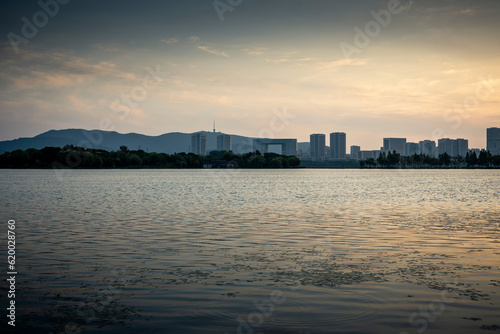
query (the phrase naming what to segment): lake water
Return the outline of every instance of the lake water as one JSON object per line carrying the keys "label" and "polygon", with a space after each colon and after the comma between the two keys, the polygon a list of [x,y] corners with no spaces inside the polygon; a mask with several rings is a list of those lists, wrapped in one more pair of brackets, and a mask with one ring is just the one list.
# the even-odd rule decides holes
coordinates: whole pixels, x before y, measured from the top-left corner
{"label": "lake water", "polygon": [[[59,175],[50,170],[0,170],[1,211],[5,236],[9,218],[16,221],[17,276],[16,287],[17,330],[36,333],[245,333],[479,333],[500,327],[500,170],[304,170],[73,170]],[[6,250],[6,240],[3,236],[1,249]],[[2,291],[8,287],[3,279]]]}

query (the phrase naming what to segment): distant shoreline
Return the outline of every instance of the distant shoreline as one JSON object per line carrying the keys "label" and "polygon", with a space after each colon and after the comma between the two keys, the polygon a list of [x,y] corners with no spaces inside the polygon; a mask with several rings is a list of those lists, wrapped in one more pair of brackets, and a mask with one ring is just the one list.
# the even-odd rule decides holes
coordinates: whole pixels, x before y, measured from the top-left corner
{"label": "distant shoreline", "polygon": [[102,171],[111,170],[133,170],[137,171],[142,170],[321,170],[367,170],[420,170],[496,170],[500,169],[498,166],[488,167],[431,167],[411,168],[413,167],[399,168],[373,167],[372,168],[350,167],[307,167],[301,166],[297,167],[281,168],[264,167],[260,168],[205,168],[182,168],[142,167],[132,167],[98,168],[79,167],[75,168],[39,167],[6,167],[0,166],[0,170],[51,170],[55,169],[70,170],[98,170]]}
{"label": "distant shoreline", "polygon": [[469,156],[452,158],[445,153],[436,158],[423,155],[401,156],[395,153],[383,154],[376,160],[372,158],[365,160],[354,160],[312,161],[302,160],[294,156],[287,156],[274,153],[266,153],[262,154],[258,151],[241,154],[235,154],[230,151],[212,151],[207,155],[199,155],[185,152],[170,154],[153,152],[149,153],[142,150],[130,150],[125,146],[121,146],[119,151],[107,151],[99,149],[89,149],[67,145],[62,148],[58,147],[46,147],[40,150],[32,148],[24,150],[20,149],[0,154],[0,169],[68,169],[107,170],[116,169],[129,170],[152,169],[293,169],[339,169],[386,170],[405,169],[411,170],[462,169],[500,169],[500,156],[493,156],[487,152],[481,153],[478,159],[475,154]]}

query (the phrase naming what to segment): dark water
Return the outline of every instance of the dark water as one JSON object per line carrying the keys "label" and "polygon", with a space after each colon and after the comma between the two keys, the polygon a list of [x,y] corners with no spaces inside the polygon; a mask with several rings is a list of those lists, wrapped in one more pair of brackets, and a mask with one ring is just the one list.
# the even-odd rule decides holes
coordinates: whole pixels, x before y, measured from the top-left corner
{"label": "dark water", "polygon": [[[205,333],[486,333],[500,325],[500,171],[458,170],[418,171],[296,170],[273,171],[268,170],[120,171],[72,171],[59,175],[52,171],[21,171],[1,170],[0,175],[1,211],[5,236],[7,219],[15,219],[17,227],[17,330],[39,333]],[[2,249],[6,249],[6,238],[2,238]]]}

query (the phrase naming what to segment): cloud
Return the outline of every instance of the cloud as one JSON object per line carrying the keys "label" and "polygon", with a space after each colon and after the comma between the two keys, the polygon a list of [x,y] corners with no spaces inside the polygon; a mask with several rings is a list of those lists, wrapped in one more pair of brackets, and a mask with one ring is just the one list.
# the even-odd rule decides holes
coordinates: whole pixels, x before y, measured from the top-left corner
{"label": "cloud", "polygon": [[179,41],[175,38],[168,38],[170,39],[165,39],[159,40],[162,42],[168,44],[174,44],[178,42]]}
{"label": "cloud", "polygon": [[16,89],[24,90],[28,89],[41,88],[53,88],[68,87],[83,83],[85,80],[82,75],[53,73],[47,73],[40,71],[31,71],[28,75],[17,77],[12,77],[11,79]]}
{"label": "cloud", "polygon": [[[291,83],[297,84],[298,83],[314,82],[318,82],[320,78],[324,78],[329,76],[329,72],[337,71],[340,67],[363,66],[368,64],[368,59],[352,59],[342,58],[335,61],[329,62],[319,62],[316,66],[311,72],[314,74],[310,75],[307,75],[301,78],[295,80]],[[294,65],[298,67],[298,64]]]}
{"label": "cloud", "polygon": [[475,11],[473,9],[469,8],[470,9],[466,9],[458,10],[454,12],[453,13],[453,14],[458,15],[471,15],[471,16],[475,15]]}
{"label": "cloud", "polygon": [[106,75],[118,78],[131,80],[135,80],[137,78],[134,74],[121,71],[117,69],[115,64],[108,62],[103,61],[96,64],[90,64],[86,62],[80,58],[76,58],[69,61],[65,62],[60,70],[61,70],[67,73],[76,74],[87,75],[104,76]]}
{"label": "cloud", "polygon": [[106,52],[118,52],[120,51],[120,47],[118,45],[110,44],[94,44],[93,47],[98,50],[100,50]]}
{"label": "cloud", "polygon": [[278,59],[266,59],[264,60],[268,63],[282,63],[292,61],[289,59],[285,58],[282,58]]}
{"label": "cloud", "polygon": [[422,12],[428,15],[434,15],[447,17],[452,16],[474,16],[482,13],[483,15],[489,11],[476,6],[472,7],[468,7],[456,8],[459,6],[455,4],[453,5],[443,6],[429,7],[421,9]]}
{"label": "cloud", "polygon": [[96,106],[88,104],[85,100],[76,95],[70,95],[69,97],[68,95],[68,100],[74,108],[76,110],[80,112],[94,112],[96,108],[94,107]]}
{"label": "cloud", "polygon": [[199,42],[200,40],[200,38],[196,36],[190,36],[189,38],[188,36],[188,41],[193,42]]}
{"label": "cloud", "polygon": [[401,7],[403,11],[409,11],[411,8],[414,2],[414,0],[411,0],[409,1],[405,4],[401,4]]}
{"label": "cloud", "polygon": [[339,67],[348,66],[362,66],[367,64],[369,60],[365,59],[351,59],[343,58],[332,62],[324,63],[319,63],[319,67],[324,70],[325,69],[334,69]]}
{"label": "cloud", "polygon": [[197,48],[203,51],[216,55],[225,57],[229,57],[224,51],[216,50],[211,48],[207,46],[198,46]]}
{"label": "cloud", "polygon": [[241,51],[249,55],[253,55],[258,56],[264,54],[264,53],[265,52],[261,51],[246,49],[242,49]]}
{"label": "cloud", "polygon": [[7,60],[0,63],[0,65],[7,69],[0,77],[5,79],[11,82],[13,88],[19,90],[32,90],[38,88],[44,89],[72,87],[93,81],[106,80],[115,80],[130,81],[137,80],[137,76],[118,68],[116,64],[106,61],[102,61],[95,63],[91,63],[87,59],[76,57],[71,53],[51,52],[27,52],[18,60],[15,67]]}

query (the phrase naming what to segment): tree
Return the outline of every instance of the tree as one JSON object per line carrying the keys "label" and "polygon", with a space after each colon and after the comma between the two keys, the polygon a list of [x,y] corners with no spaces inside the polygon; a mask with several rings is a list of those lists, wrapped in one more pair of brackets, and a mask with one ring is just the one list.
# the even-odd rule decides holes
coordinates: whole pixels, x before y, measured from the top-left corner
{"label": "tree", "polygon": [[383,152],[378,156],[377,161],[377,163],[381,166],[387,166],[388,164],[388,162],[387,157],[385,152]]}
{"label": "tree", "polygon": [[500,155],[496,155],[492,157],[492,164],[495,166],[500,166]]}
{"label": "tree", "polygon": [[375,167],[377,164],[373,158],[370,158],[366,160],[365,163],[368,167]]}
{"label": "tree", "polygon": [[476,166],[478,163],[478,159],[475,151],[470,153],[468,152],[465,159],[468,167]]}
{"label": "tree", "polygon": [[388,163],[393,166],[397,165],[400,161],[400,154],[398,154],[395,150],[391,153],[390,151],[389,154],[387,156]]}
{"label": "tree", "polygon": [[248,160],[249,166],[251,168],[263,168],[265,163],[266,162],[264,157],[261,155],[253,155],[251,159]]}
{"label": "tree", "polygon": [[[41,150],[33,149],[17,150],[0,154],[0,168],[50,168],[55,166],[59,168],[114,168],[137,167],[166,168],[201,168],[205,160],[214,158],[188,153],[177,153],[170,155],[163,153],[149,153],[142,150],[131,151],[125,146],[121,146],[120,150],[110,152],[100,149],[86,149],[67,144],[63,149],[47,147]],[[295,168],[301,166],[301,160],[294,156],[287,156],[274,153],[258,154],[258,152],[251,152],[244,154],[234,154],[233,152],[213,151],[214,155],[223,158],[235,167],[250,168]]]}
{"label": "tree", "polygon": [[479,167],[480,166],[486,166],[488,163],[488,155],[486,151],[482,150],[481,151],[479,155],[478,162]]}
{"label": "tree", "polygon": [[294,156],[291,156],[287,159],[289,167],[294,168],[296,168],[300,166],[301,164],[301,160],[298,158]]}
{"label": "tree", "polygon": [[271,167],[276,168],[283,168],[283,158],[281,157],[276,157],[271,160]]}
{"label": "tree", "polygon": [[223,154],[222,158],[227,161],[235,160],[234,159],[238,156],[236,155],[231,151],[227,152],[227,151]]}
{"label": "tree", "polygon": [[444,153],[439,155],[439,161],[440,165],[442,165],[449,166],[451,162],[451,158],[446,152]]}
{"label": "tree", "polygon": [[85,152],[82,161],[81,166],[87,168],[101,168],[103,164],[103,159],[90,152]]}
{"label": "tree", "polygon": [[137,154],[133,153],[131,154],[127,154],[126,161],[128,166],[131,167],[138,167],[142,165],[142,160]]}
{"label": "tree", "polygon": [[20,149],[19,149],[12,152],[11,151],[10,160],[14,168],[24,168],[29,167],[30,156],[27,152]]}
{"label": "tree", "polygon": [[161,167],[162,164],[161,157],[158,153],[153,152],[153,153],[148,154],[143,161],[146,166],[153,167]]}

